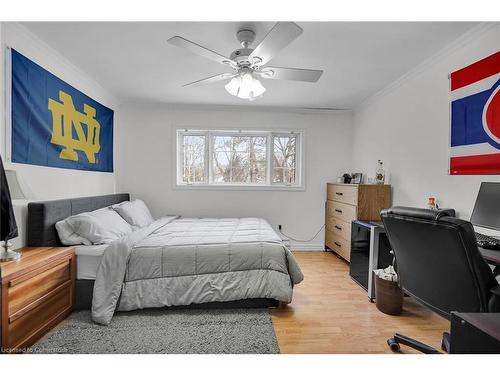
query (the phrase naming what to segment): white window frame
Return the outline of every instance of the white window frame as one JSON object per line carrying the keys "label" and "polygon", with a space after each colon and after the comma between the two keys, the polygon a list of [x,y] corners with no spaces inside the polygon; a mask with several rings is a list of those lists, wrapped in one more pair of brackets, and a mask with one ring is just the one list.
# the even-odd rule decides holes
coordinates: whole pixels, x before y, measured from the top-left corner
{"label": "white window frame", "polygon": [[[305,190],[305,130],[291,129],[275,129],[271,130],[249,129],[224,129],[216,128],[212,129],[202,128],[175,128],[174,132],[175,146],[173,151],[174,155],[174,189],[181,189],[234,190],[280,190],[301,191]],[[212,159],[214,135],[218,135],[235,136],[239,135],[252,136],[265,136],[267,139],[266,146],[266,184],[236,183],[227,183],[213,182],[213,163]],[[182,180],[182,162],[183,158],[182,151],[182,136],[186,134],[193,135],[207,135],[207,147],[205,147],[205,170],[208,174],[204,183],[184,183]],[[272,163],[273,141],[274,136],[293,135],[297,136],[296,147],[296,180],[295,184],[273,183],[273,167]]]}

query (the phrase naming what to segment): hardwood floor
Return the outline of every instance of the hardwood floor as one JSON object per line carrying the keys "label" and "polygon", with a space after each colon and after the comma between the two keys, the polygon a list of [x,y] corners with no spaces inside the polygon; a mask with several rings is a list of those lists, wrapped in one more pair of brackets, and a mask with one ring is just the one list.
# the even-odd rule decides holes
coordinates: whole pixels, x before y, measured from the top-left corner
{"label": "hardwood floor", "polygon": [[[386,343],[387,339],[396,332],[412,337],[436,348],[440,348],[442,332],[449,331],[449,322],[408,297],[404,301],[404,313],[399,316],[390,316],[379,311],[374,304],[369,302],[365,291],[351,279],[348,273],[348,264],[330,252],[294,252],[305,276],[304,282],[294,287],[294,300],[290,305],[272,310],[272,317],[281,353],[391,353]],[[415,352],[411,349],[402,347],[404,353]]]}

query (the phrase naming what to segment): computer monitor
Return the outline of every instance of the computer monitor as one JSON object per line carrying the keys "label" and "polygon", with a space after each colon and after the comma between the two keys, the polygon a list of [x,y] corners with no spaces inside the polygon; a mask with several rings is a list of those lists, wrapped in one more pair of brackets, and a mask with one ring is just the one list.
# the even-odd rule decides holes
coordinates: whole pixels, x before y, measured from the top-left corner
{"label": "computer monitor", "polygon": [[500,230],[500,183],[486,182],[482,182],[480,188],[475,204],[471,218],[471,223],[477,226]]}

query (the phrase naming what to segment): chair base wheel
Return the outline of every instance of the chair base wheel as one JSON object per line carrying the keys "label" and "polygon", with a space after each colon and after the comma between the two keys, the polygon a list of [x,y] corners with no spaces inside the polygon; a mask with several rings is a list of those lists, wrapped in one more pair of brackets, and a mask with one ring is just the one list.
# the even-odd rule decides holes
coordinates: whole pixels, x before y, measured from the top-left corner
{"label": "chair base wheel", "polygon": [[398,344],[394,338],[391,338],[387,340],[387,343],[390,348],[392,352],[398,352],[400,351],[400,347],[399,342]]}
{"label": "chair base wheel", "polygon": [[450,351],[450,334],[444,331],[441,344],[441,348],[444,352],[449,353]]}

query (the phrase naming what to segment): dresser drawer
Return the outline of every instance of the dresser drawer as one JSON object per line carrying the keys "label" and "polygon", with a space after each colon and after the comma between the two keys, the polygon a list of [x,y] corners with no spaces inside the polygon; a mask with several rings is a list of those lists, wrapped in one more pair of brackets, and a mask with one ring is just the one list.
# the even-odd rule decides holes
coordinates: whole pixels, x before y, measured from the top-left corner
{"label": "dresser drawer", "polygon": [[59,321],[60,321],[62,316],[67,314],[72,306],[72,287],[71,280],[67,282],[51,292],[48,298],[32,309],[24,314],[17,314],[9,319],[8,328],[8,336],[7,347],[24,347],[30,345],[44,333]]}
{"label": "dresser drawer", "polygon": [[11,280],[8,285],[8,295],[9,303],[8,316],[11,316],[29,305],[35,304],[50,291],[56,288],[71,279],[71,261],[69,257],[55,262],[53,262],[31,272]]}
{"label": "dresser drawer", "polygon": [[325,244],[343,258],[348,261],[350,260],[350,241],[346,241],[345,239],[331,231],[327,229],[325,232]]}
{"label": "dresser drawer", "polygon": [[355,206],[333,201],[327,201],[327,217],[334,217],[341,220],[349,223],[357,219],[357,207]]}
{"label": "dresser drawer", "polygon": [[333,185],[329,184],[327,187],[327,199],[344,203],[352,205],[358,205],[358,185]]}
{"label": "dresser drawer", "polygon": [[344,240],[349,241],[351,240],[351,229],[352,223],[343,221],[333,216],[329,216],[331,217],[327,217],[327,221],[326,228],[337,235],[343,238]]}

